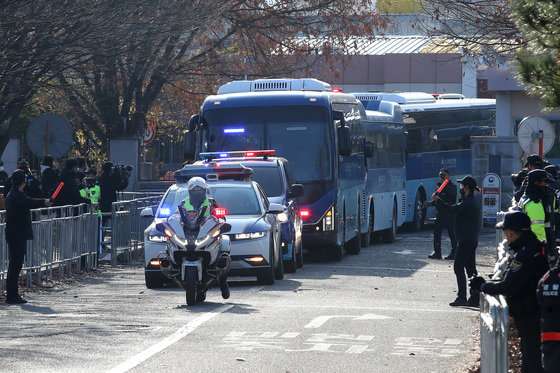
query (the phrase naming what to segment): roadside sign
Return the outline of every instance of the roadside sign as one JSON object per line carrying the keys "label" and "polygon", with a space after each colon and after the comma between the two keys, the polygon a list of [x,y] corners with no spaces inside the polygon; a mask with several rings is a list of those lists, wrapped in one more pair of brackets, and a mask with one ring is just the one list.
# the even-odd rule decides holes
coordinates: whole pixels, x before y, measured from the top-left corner
{"label": "roadside sign", "polygon": [[150,142],[154,139],[155,135],[155,127],[152,125],[147,125],[145,129],[143,140],[143,143],[146,144]]}
{"label": "roadside sign", "polygon": [[501,179],[497,174],[489,173],[483,178],[482,189],[482,208],[483,224],[497,224],[497,214],[500,210],[501,202]]}

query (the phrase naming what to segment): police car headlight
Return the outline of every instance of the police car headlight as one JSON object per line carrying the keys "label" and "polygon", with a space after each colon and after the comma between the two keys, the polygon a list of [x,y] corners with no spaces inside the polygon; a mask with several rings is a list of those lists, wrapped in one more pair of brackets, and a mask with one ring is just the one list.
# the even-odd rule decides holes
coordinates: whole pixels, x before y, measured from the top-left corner
{"label": "police car headlight", "polygon": [[236,234],[235,237],[236,240],[255,239],[261,238],[264,237],[266,232],[255,232],[253,233],[248,233]]}
{"label": "police car headlight", "polygon": [[149,235],[148,238],[149,241],[154,242],[162,243],[167,241],[167,237],[166,236],[158,235]]}

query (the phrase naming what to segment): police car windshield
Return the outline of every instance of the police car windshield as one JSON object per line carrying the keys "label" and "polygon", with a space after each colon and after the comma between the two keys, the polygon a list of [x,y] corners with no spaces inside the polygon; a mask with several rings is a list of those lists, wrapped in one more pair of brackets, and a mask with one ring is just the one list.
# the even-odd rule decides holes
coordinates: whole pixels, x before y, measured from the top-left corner
{"label": "police car windshield", "polygon": [[210,193],[219,207],[226,209],[226,215],[261,215],[261,209],[257,199],[256,193],[252,187],[219,186],[215,185],[216,186],[210,186]]}
{"label": "police car windshield", "polygon": [[321,181],[331,181],[333,177],[333,152],[332,148],[333,128],[329,123],[328,110],[324,107],[284,106],[274,107],[247,107],[206,110],[203,117],[208,124],[208,151],[215,152],[239,150],[274,149],[277,156],[287,158],[292,165],[295,179],[301,183]]}
{"label": "police car windshield", "polygon": [[244,163],[246,166],[252,168],[254,172],[251,178],[258,183],[263,189],[267,197],[273,197],[280,196],[283,192],[281,175],[279,168],[275,167],[256,167],[247,162],[248,163]]}

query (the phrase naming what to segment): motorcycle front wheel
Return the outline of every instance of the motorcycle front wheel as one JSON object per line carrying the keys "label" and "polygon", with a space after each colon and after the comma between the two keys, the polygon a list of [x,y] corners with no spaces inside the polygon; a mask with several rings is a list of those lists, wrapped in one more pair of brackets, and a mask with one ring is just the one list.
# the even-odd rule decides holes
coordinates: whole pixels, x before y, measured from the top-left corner
{"label": "motorcycle front wheel", "polygon": [[197,300],[197,289],[198,275],[198,271],[196,267],[189,267],[191,266],[185,268],[185,280],[184,287],[186,294],[186,302],[188,306],[195,305]]}

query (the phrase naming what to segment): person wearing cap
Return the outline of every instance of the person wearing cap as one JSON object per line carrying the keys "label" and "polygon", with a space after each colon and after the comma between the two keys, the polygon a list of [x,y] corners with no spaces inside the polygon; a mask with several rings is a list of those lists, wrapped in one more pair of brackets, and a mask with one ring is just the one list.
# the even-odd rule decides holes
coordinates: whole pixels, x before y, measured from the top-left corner
{"label": "person wearing cap", "polygon": [[531,221],[531,229],[535,234],[537,238],[547,244],[547,252],[551,255],[555,252],[556,241],[553,235],[551,227],[551,211],[550,204],[548,200],[547,185],[548,173],[541,169],[536,169],[529,172],[527,180],[528,180],[527,187],[523,195],[518,204],[519,208],[528,215]]}
{"label": "person wearing cap", "polygon": [[24,191],[27,180],[27,176],[25,171],[19,169],[14,171],[10,178],[13,186],[7,196],[6,201],[6,216],[5,237],[8,247],[8,253],[9,261],[6,285],[6,303],[11,304],[17,304],[26,303],[27,301],[21,297],[18,291],[18,281],[20,272],[22,268],[27,247],[27,240],[33,240],[33,234],[30,210],[35,208],[48,207],[52,205],[50,200],[46,199],[37,199],[29,197]]}
{"label": "person wearing cap", "polygon": [[[433,241],[434,251],[428,258],[433,259],[442,259],[441,248],[441,235],[443,230],[446,229],[448,233],[451,243],[451,252],[445,259],[450,260],[454,260],[457,245],[455,233],[455,215],[444,209],[438,208],[436,205],[436,218],[434,228],[434,243]],[[440,180],[437,185],[438,189],[446,180],[450,180],[439,194],[439,198],[448,204],[452,205],[456,203],[457,197],[457,188],[455,184],[453,184],[449,178],[450,174],[448,170],[444,168],[442,168],[439,173]]]}
{"label": "person wearing cap", "polygon": [[97,182],[97,172],[95,168],[90,168],[86,171],[85,178],[85,183],[84,187],[80,191],[81,196],[91,200],[93,211],[99,211],[98,206],[100,194],[100,188]]}
{"label": "person wearing cap", "polygon": [[522,372],[542,372],[540,344],[540,311],[536,291],[539,279],[549,270],[544,246],[531,229],[531,221],[528,215],[520,211],[510,211],[504,215],[504,220],[495,226],[499,229],[503,229],[506,239],[513,254],[501,280],[494,280],[487,282],[481,277],[472,277],[469,283],[472,289],[491,295],[505,295],[510,314],[513,318],[521,340],[522,364]]}
{"label": "person wearing cap", "polygon": [[[543,169],[545,165],[543,160],[538,154],[532,154],[527,157],[527,160],[524,166],[523,170],[525,170],[527,175],[531,171],[539,169]],[[528,184],[528,176],[525,176],[520,188],[514,193],[515,202],[518,203],[523,195]]]}
{"label": "person wearing cap", "polygon": [[432,197],[438,208],[456,214],[456,220],[455,229],[458,243],[454,263],[454,272],[456,277],[458,288],[457,298],[449,306],[478,306],[478,297],[471,296],[467,301],[466,292],[467,278],[465,275],[465,269],[469,278],[470,277],[477,275],[476,264],[476,249],[478,245],[478,234],[480,223],[480,207],[474,196],[475,191],[479,191],[475,179],[470,176],[466,176],[459,181],[461,198],[459,203],[452,205],[441,200],[438,195],[434,193]]}

